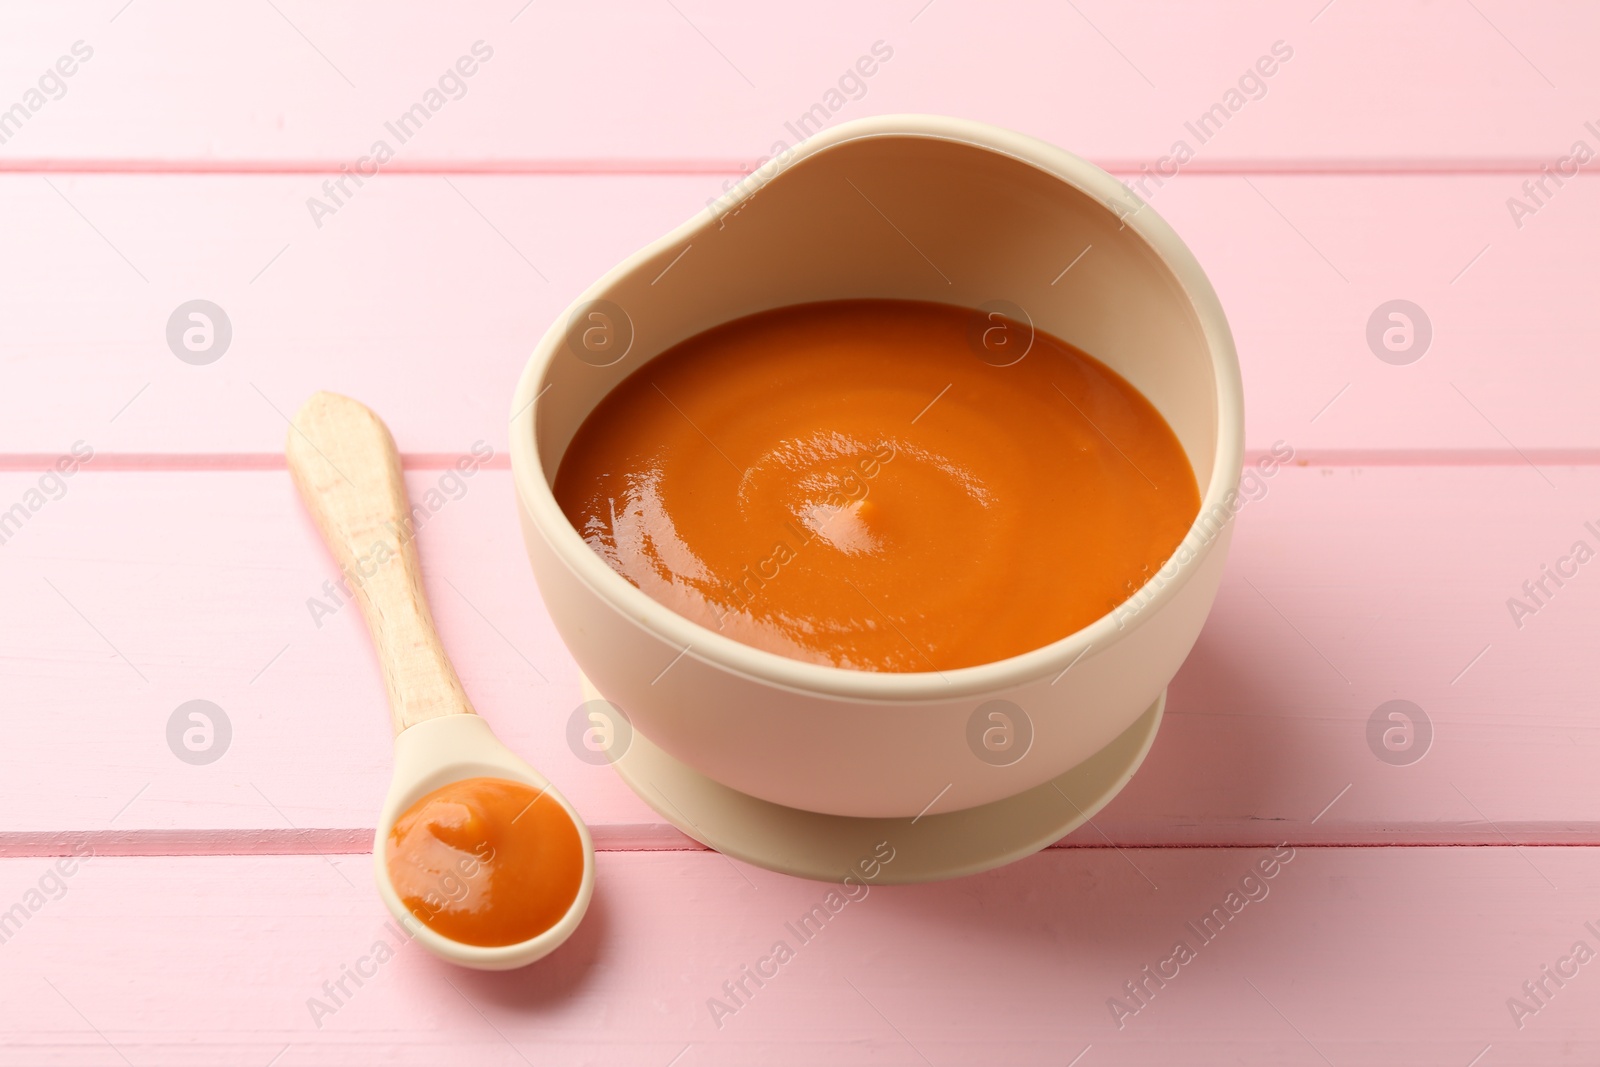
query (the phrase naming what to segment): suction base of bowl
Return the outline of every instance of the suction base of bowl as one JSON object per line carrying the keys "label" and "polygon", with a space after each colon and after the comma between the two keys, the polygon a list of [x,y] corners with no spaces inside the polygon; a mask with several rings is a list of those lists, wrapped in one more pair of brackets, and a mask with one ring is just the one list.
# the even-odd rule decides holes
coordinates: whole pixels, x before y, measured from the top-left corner
{"label": "suction base of bowl", "polygon": [[[848,873],[873,884],[906,884],[961,877],[1005,865],[1048,846],[1085,823],[1126,785],[1147,755],[1164,713],[1165,691],[1127,730],[1089,759],[1056,778],[1017,795],[974,808],[912,818],[854,818],[790,808],[744,794],[707,778],[661,750],[635,729],[625,753],[612,764],[626,783],[652,808],[688,836],[717,851],[768,870],[826,882],[841,882]],[[892,849],[893,861],[879,864],[877,876],[864,880],[860,864],[872,861],[882,842]],[[585,678],[582,682],[585,699],[604,699]]]}

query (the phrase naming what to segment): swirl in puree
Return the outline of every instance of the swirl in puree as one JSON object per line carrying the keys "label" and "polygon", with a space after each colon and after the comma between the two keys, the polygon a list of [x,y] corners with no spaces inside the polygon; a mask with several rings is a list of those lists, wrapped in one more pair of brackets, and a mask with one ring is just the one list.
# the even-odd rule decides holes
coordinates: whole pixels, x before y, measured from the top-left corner
{"label": "swirl in puree", "polygon": [[[730,322],[683,341],[635,371],[602,400],[571,441],[554,482],[555,498],[580,535],[618,574],[676,613],[749,645],[810,662],[869,671],[942,671],[1006,659],[1066,637],[1124,602],[1171,557],[1199,511],[1197,482],[1178,438],[1150,402],[1123,378],[1085,353],[1039,331],[1020,359],[1001,367],[978,357],[971,309],[910,301],[852,300],[783,307]],[[1019,344],[1025,327],[1010,324]]]}

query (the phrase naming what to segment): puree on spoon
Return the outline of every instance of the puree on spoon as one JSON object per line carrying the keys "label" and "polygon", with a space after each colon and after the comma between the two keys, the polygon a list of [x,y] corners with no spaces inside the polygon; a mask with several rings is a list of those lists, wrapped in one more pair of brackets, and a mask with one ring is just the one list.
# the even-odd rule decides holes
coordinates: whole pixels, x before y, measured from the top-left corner
{"label": "puree on spoon", "polygon": [[975,311],[946,305],[896,300],[852,300],[783,307],[727,323],[679,343],[624,379],[585,420],[564,455],[552,491],[579,534],[619,574],[675,612],[745,643],[802,660],[862,670],[905,672],[955,669],[1004,659],[1054,642],[1092,622],[1129,597],[1171,557],[1199,511],[1195,474],[1175,434],[1147,399],[1108,367],[1057,339],[1038,332],[1023,358],[1003,368],[981,360],[968,335]]}
{"label": "puree on spoon", "polygon": [[424,796],[396,820],[387,839],[387,867],[393,887],[406,908],[426,925],[452,940],[477,946],[503,946],[527,940],[555,926],[571,907],[583,879],[584,853],[578,830],[559,802],[524,783],[504,779],[479,777],[452,782]]}

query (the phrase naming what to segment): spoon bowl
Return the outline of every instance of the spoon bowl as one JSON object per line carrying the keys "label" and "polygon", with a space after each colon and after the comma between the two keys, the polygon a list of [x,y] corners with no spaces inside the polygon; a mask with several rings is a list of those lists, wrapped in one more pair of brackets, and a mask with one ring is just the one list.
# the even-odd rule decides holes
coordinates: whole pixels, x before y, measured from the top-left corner
{"label": "spoon bowl", "polygon": [[[429,951],[451,962],[478,970],[506,970],[529,964],[553,951],[577,929],[592,898],[595,869],[591,835],[571,804],[536,769],[507,749],[473,708],[440,641],[425,596],[399,456],[386,425],[368,408],[346,397],[321,391],[310,398],[293,419],[285,448],[290,473],[366,620],[387,690],[395,739],[394,771],[374,839],[375,875],[380,896],[400,924]],[[556,801],[577,829],[584,860],[576,897],[553,926],[524,941],[495,947],[453,940],[428,926],[403,903],[390,878],[387,841],[397,819],[427,794],[453,782],[478,777],[506,779],[527,785]]]}
{"label": "spoon bowl", "polygon": [[[446,715],[410,726],[396,736],[394,767],[390,788],[379,818],[374,843],[375,875],[380,896],[401,925],[430,952],[459,965],[485,970],[508,970],[534,962],[557,948],[577,929],[591,900],[594,880],[594,857],[590,832],[571,805],[547,779],[498,740],[479,715]],[[584,850],[584,870],[578,893],[565,915],[555,925],[530,939],[505,946],[470,945],[441,935],[418,920],[401,901],[389,876],[387,842],[395,821],[425,795],[453,782],[476,777],[502,778],[526,784],[559,803],[577,827]]]}

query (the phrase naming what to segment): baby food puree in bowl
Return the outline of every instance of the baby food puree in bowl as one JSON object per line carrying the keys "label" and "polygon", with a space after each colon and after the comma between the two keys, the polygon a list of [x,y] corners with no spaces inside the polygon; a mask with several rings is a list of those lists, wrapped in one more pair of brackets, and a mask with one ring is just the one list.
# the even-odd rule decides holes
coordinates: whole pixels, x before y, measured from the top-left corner
{"label": "baby food puree in bowl", "polygon": [[[843,124],[781,154],[681,227],[603,277],[544,335],[512,402],[511,455],[526,543],[547,609],[586,676],[653,746],[713,781],[773,804],[836,816],[915,817],[988,805],[1056,778],[1107,747],[1158,700],[1195,641],[1221,580],[1242,460],[1242,399],[1236,355],[1220,304],[1196,261],[1170,228],[1109,174],[1051,145],[982,124],[929,116],[891,116]],[[1013,750],[994,758],[994,729]]]}

